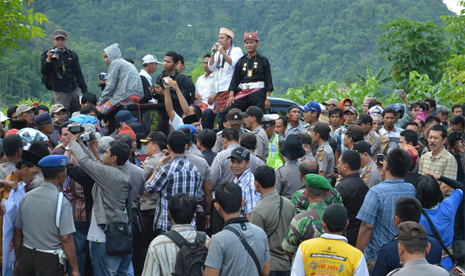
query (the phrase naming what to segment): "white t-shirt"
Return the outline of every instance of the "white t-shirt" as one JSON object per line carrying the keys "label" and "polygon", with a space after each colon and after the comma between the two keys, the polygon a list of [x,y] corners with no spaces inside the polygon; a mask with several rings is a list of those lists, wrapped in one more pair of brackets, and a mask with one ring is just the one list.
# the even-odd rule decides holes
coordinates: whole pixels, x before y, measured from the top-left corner
{"label": "white t-shirt", "polygon": [[203,98],[201,100],[197,100],[195,101],[201,102],[207,104],[209,108],[213,109],[215,105],[208,105],[208,98],[213,95],[215,94],[215,73],[213,72],[207,78],[205,74],[199,77],[196,82],[195,85],[196,90],[196,94],[201,94],[199,95]]}
{"label": "white t-shirt", "polygon": [[171,131],[177,130],[176,129],[176,128],[184,124],[184,123],[181,117],[176,113],[175,114],[175,118],[174,116],[173,121],[169,120],[170,128],[171,126]]}
{"label": "white t-shirt", "polygon": [[91,224],[90,225],[87,237],[87,240],[97,242],[106,242],[106,239],[105,234],[101,228],[97,225],[97,220],[96,222],[94,208],[92,208]]}

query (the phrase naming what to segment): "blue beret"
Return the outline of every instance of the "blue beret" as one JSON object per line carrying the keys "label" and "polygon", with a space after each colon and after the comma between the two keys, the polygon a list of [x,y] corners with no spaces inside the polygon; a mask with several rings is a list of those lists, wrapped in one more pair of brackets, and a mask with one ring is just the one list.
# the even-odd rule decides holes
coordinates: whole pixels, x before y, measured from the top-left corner
{"label": "blue beret", "polygon": [[196,127],[193,126],[189,124],[184,124],[186,125],[182,125],[176,128],[176,130],[180,130],[182,128],[190,128],[191,132],[191,135],[195,135],[197,131]]}
{"label": "blue beret", "polygon": [[34,120],[36,126],[43,125],[56,121],[56,119],[52,119],[49,113],[45,112],[37,115]]}
{"label": "blue beret", "polygon": [[63,167],[67,165],[68,163],[68,157],[64,155],[50,155],[43,158],[38,162],[38,166],[41,167],[45,168],[50,167]]}

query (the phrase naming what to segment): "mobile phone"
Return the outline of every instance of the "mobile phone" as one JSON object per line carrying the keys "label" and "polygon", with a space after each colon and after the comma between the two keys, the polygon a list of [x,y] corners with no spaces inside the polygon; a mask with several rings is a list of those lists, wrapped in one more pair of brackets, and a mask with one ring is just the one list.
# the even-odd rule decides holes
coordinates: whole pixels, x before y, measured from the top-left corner
{"label": "mobile phone", "polygon": [[454,266],[454,267],[457,271],[461,273],[465,273],[465,269],[464,269],[459,266]]}
{"label": "mobile phone", "polygon": [[334,166],[333,169],[333,173],[335,174],[339,174],[339,172],[336,166]]}
{"label": "mobile phone", "polygon": [[169,84],[167,83],[169,80],[173,80],[170,78],[164,78],[163,81],[165,84]]}
{"label": "mobile phone", "polygon": [[285,139],[283,134],[279,134],[281,135],[278,135],[278,140],[279,142],[283,142]]}
{"label": "mobile phone", "polygon": [[384,160],[384,154],[378,154],[377,159],[377,166],[382,166],[381,162],[385,161]]}
{"label": "mobile phone", "polygon": [[401,90],[396,90],[393,92],[399,95],[402,95],[403,93],[403,91]]}

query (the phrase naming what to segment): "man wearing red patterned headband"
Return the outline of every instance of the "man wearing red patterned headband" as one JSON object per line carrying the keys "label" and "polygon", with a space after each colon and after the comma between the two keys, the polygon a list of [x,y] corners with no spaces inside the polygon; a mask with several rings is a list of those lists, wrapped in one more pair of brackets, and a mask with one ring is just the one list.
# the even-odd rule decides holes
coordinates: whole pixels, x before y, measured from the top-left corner
{"label": "man wearing red patterned headband", "polygon": [[[270,64],[267,58],[257,53],[257,49],[260,45],[257,32],[253,33],[254,32],[246,33],[244,35],[244,40],[245,48],[248,53],[239,59],[234,71],[229,88],[229,93],[228,104],[229,108],[238,108],[244,111],[251,106],[259,107],[263,112],[270,107],[270,95],[273,90],[273,87]],[[224,111],[227,112],[228,108]]]}

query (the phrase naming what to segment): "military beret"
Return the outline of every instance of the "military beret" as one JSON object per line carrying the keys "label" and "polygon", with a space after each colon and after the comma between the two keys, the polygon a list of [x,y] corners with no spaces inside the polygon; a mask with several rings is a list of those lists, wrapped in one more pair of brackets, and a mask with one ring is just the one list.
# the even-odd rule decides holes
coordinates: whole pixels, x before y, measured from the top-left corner
{"label": "military beret", "polygon": [[322,189],[328,189],[326,190],[332,189],[332,187],[328,180],[322,176],[321,176],[317,174],[309,174],[305,175],[306,184],[307,184],[315,188]]}
{"label": "military beret", "polygon": [[68,157],[64,155],[50,155],[43,158],[38,162],[38,166],[43,168],[58,167],[63,167],[67,165],[68,163]]}

